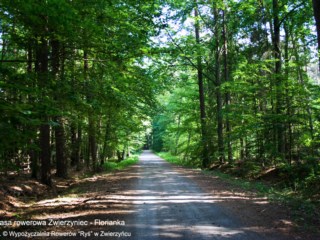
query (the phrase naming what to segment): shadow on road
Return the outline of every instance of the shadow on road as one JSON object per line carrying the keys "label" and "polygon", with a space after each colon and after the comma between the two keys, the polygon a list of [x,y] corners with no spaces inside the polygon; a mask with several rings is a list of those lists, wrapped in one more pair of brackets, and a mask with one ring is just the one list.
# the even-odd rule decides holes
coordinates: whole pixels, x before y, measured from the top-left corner
{"label": "shadow on road", "polygon": [[[198,177],[191,171],[176,167],[164,161],[149,151],[145,151],[141,156],[138,164],[126,170],[104,176],[89,178],[73,186],[72,191],[68,194],[55,199],[50,199],[38,202],[33,208],[28,211],[28,215],[36,215],[38,219],[54,219],[78,221],[88,221],[88,226],[49,226],[46,230],[61,232],[69,231],[91,233],[90,238],[78,235],[76,239],[91,239],[95,238],[93,233],[105,233],[122,232],[130,234],[130,236],[122,236],[121,239],[198,239],[296,239],[292,235],[281,232],[281,219],[268,219],[270,227],[263,223],[263,215],[259,221],[244,220],[242,215],[246,215],[246,208],[236,214],[229,208],[225,208],[220,203],[228,202],[229,205],[247,204],[251,208],[257,209],[257,214],[268,206],[268,202],[264,198],[254,197],[249,197],[241,193],[233,193],[229,191],[216,193],[212,192],[207,192],[193,180]],[[115,236],[111,237],[101,235],[96,239],[119,239]],[[69,239],[72,237],[52,237],[52,239]],[[98,224],[99,221],[109,223],[104,225]],[[216,184],[214,180],[207,184]],[[279,229],[275,228],[279,223]],[[255,219],[260,218],[254,215]]]}

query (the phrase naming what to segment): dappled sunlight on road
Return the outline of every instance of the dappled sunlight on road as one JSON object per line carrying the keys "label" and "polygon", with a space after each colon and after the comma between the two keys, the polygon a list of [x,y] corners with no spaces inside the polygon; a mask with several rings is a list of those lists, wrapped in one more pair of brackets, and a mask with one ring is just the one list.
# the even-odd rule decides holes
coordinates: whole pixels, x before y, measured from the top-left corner
{"label": "dappled sunlight on road", "polygon": [[[108,220],[125,220],[125,226],[106,226],[89,225],[78,230],[87,231],[98,231],[102,230],[115,231],[124,231],[132,233],[131,239],[137,240],[178,239],[188,240],[215,239],[293,239],[283,235],[275,233],[274,229],[266,227],[260,223],[243,221],[247,209],[243,209],[237,214],[223,207],[225,203],[235,206],[242,204],[248,204],[257,210],[257,214],[262,213],[269,204],[265,198],[227,190],[222,190],[218,192],[204,190],[196,181],[196,174],[190,170],[173,166],[150,152],[145,152],[141,155],[139,164],[132,166],[128,170],[116,172],[105,176],[96,176],[82,180],[73,186],[71,193],[56,198],[44,200],[35,203],[29,214],[41,212],[36,219],[57,219],[93,221],[97,219]],[[288,226],[292,222],[279,219],[279,226]],[[54,231],[65,231],[66,228],[55,227]],[[214,183],[210,180],[209,184]]]}
{"label": "dappled sunlight on road", "polygon": [[[139,173],[135,184],[132,189],[106,197],[103,201],[107,203],[119,201],[123,203],[133,205],[136,212],[132,217],[130,221],[138,239],[227,239],[251,239],[264,238],[255,232],[251,231],[249,226],[243,225],[239,219],[217,205],[217,203],[227,200],[230,201],[245,201],[249,198],[244,195],[231,195],[229,191],[222,195],[215,196],[214,194],[204,192],[198,185],[194,183],[186,173],[182,174],[174,167],[155,155],[149,152],[144,152],[140,158],[140,163],[135,168],[135,174]],[[265,202],[265,198],[257,198],[254,200],[261,203]]]}

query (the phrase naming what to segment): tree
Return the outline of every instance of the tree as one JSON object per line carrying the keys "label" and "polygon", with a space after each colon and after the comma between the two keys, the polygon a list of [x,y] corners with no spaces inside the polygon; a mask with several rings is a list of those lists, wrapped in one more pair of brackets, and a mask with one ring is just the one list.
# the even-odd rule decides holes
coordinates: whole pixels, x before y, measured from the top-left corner
{"label": "tree", "polygon": [[[200,114],[201,132],[202,140],[202,164],[203,168],[205,168],[209,165],[208,146],[207,142],[208,140],[206,127],[206,118],[205,99],[203,75],[202,62],[201,52],[199,51],[198,50],[197,63],[198,82],[199,92]],[[194,10],[195,24],[195,32],[196,42],[199,46],[200,42],[200,30],[198,9],[197,5],[197,1],[195,0],[195,5],[196,5]]]}
{"label": "tree", "polygon": [[[233,161],[243,161],[249,166],[263,169],[272,165],[306,163],[315,157],[316,136],[314,120],[316,109],[311,107],[311,101],[312,83],[306,70],[310,65],[313,36],[310,30],[312,24],[312,6],[307,1],[273,0],[271,1],[232,1],[196,2],[196,14],[192,14],[194,10],[194,4],[178,2],[170,3],[168,13],[169,28],[164,31],[170,41],[164,51],[170,50],[170,54],[165,53],[160,57],[170,68],[166,73],[171,80],[180,83],[185,81],[185,77],[180,71],[189,72],[190,77],[199,72],[203,82],[204,113],[206,114],[206,126],[209,163],[232,164]],[[165,112],[161,112],[154,124],[157,142],[161,143],[162,148],[183,157],[186,153],[180,145],[183,139],[190,145],[203,142],[201,138],[183,136],[182,131],[189,125],[183,120],[187,117],[195,119],[195,112],[182,112],[167,107],[175,104],[170,100],[176,97],[181,98],[181,93],[170,90],[170,98],[163,100]],[[179,26],[170,26],[170,21],[175,21]],[[194,151],[189,161],[197,157]],[[191,91],[188,87],[183,85],[184,91]],[[172,78],[171,69],[177,70]],[[199,128],[199,134],[204,131]],[[228,154],[228,162],[225,161]],[[179,83],[176,87],[181,88]],[[197,124],[201,126],[200,120]]]}
{"label": "tree", "polygon": [[316,0],[312,0],[313,6],[314,16],[316,23],[317,37],[318,47],[319,63],[319,72],[320,70],[320,56],[319,52],[320,46],[320,2]]}
{"label": "tree", "polygon": [[[96,0],[89,3],[85,1],[70,2],[61,0],[44,2],[29,1],[18,3],[4,0],[0,5],[1,25],[1,37],[4,43],[1,47],[1,90],[4,94],[0,102],[1,109],[5,109],[5,116],[0,118],[0,128],[9,127],[2,137],[19,135],[19,144],[14,137],[1,146],[1,156],[5,156],[4,169],[21,166],[17,159],[32,159],[33,176],[37,177],[38,173],[37,164],[40,159],[40,181],[51,186],[51,166],[55,165],[57,176],[67,177],[70,164],[80,170],[86,161],[90,171],[95,170],[109,158],[115,157],[117,151],[131,151],[141,146],[142,142],[137,143],[136,138],[142,131],[139,127],[154,106],[154,94],[152,89],[156,89],[154,81],[141,63],[145,53],[149,49],[148,42],[150,37],[155,35],[157,26],[153,21],[154,16],[159,14],[160,6],[153,1],[142,3],[134,1],[115,1],[112,5],[105,1]],[[13,81],[17,77],[23,81]],[[104,147],[105,155],[100,153]],[[124,120],[121,114],[127,115]],[[104,138],[102,132],[107,132]],[[147,94],[142,96],[141,91]]]}

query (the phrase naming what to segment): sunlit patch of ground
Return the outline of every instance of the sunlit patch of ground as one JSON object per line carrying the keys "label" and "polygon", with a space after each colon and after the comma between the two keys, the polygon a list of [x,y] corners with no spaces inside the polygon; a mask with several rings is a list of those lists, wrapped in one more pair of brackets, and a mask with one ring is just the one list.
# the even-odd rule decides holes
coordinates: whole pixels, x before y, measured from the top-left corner
{"label": "sunlit patch of ground", "polygon": [[[240,229],[225,229],[221,226],[215,225],[197,225],[187,230],[191,233],[206,231],[214,236],[221,234],[237,235],[244,231],[249,231],[267,234],[272,231],[281,232],[288,235],[303,236],[308,240],[308,235],[302,232],[297,232],[294,224],[287,209],[280,205],[270,203],[265,197],[261,197],[254,193],[237,188],[214,176],[203,175],[198,171],[173,166],[174,170],[166,172],[168,178],[164,179],[164,184],[171,184],[169,176],[173,175],[175,171],[182,174],[197,183],[204,192],[199,195],[191,195],[178,189],[175,195],[154,189],[146,190],[142,189],[133,191],[132,186],[142,177],[136,172],[137,166],[125,170],[107,174],[98,175],[86,178],[69,180],[58,180],[55,194],[47,192],[47,188],[41,185],[37,186],[44,191],[39,193],[39,197],[29,200],[22,195],[16,197],[16,205],[11,207],[11,211],[18,214],[20,219],[35,219],[39,220],[56,219],[85,219],[91,221],[98,219],[124,219],[136,213],[135,206],[147,205],[154,206],[161,206],[161,211],[166,211],[168,206],[186,204],[217,204],[242,220],[245,225]],[[177,225],[174,230],[169,219],[167,219],[168,225],[167,237],[181,237],[178,229],[185,229],[184,225]],[[29,191],[34,186],[25,182],[20,185],[15,182],[9,187],[14,191],[20,192],[25,190]],[[66,227],[57,227],[47,229],[58,231],[63,231]],[[157,176],[148,176],[151,180]],[[9,215],[11,219],[17,215]],[[165,228],[166,224],[158,227]],[[2,189],[0,187],[0,198]]]}

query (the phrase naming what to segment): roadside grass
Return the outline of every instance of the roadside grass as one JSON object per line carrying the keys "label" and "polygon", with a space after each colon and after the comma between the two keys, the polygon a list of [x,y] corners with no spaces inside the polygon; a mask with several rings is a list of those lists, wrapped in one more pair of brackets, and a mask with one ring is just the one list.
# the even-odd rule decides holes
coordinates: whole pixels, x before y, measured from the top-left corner
{"label": "roadside grass", "polygon": [[185,161],[181,158],[179,156],[175,156],[167,152],[155,152],[155,154],[164,159],[168,162],[169,162],[173,164],[190,168],[196,168],[193,164],[187,161]]}
{"label": "roadside grass", "polygon": [[171,163],[178,165],[184,165],[183,161],[178,157],[180,156],[174,156],[167,152],[160,152],[156,153],[158,156],[162,158]]}
{"label": "roadside grass", "polygon": [[104,170],[108,172],[118,170],[122,170],[128,167],[129,166],[136,164],[139,160],[139,159],[138,155],[134,155],[126,159],[119,162],[113,161],[109,161],[105,163],[104,164],[103,166]]}
{"label": "roadside grass", "polygon": [[[319,231],[318,227],[320,223],[320,199],[314,199],[306,196],[303,192],[297,191],[293,188],[289,186],[279,186],[270,182],[263,181],[257,180],[250,180],[243,178],[235,176],[229,173],[225,173],[219,170],[201,170],[204,174],[216,176],[223,180],[232,186],[248,191],[255,192],[258,196],[265,197],[271,202],[278,203],[285,206],[289,207],[293,219],[298,225],[303,227],[308,230],[313,231]],[[161,152],[159,153],[155,153],[159,156],[169,162],[177,165],[191,167],[191,165],[181,160],[178,156],[174,156],[169,153],[165,152]]]}

